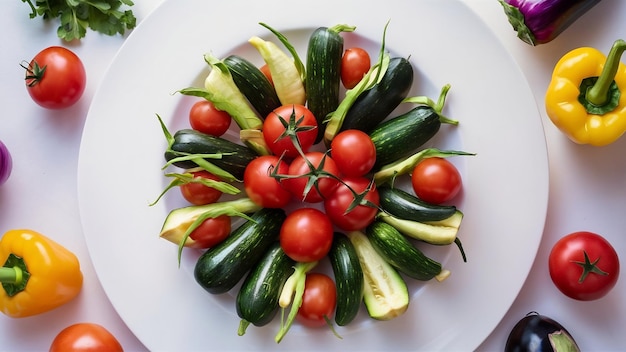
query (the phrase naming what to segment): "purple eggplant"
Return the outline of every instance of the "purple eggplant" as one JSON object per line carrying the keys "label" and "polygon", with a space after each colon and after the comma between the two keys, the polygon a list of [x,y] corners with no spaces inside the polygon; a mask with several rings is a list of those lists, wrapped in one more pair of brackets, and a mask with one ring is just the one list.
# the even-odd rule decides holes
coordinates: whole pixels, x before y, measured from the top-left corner
{"label": "purple eggplant", "polygon": [[515,325],[508,336],[504,350],[504,352],[581,352],[575,341],[568,331],[559,323],[549,317],[541,315],[536,312],[530,312]]}
{"label": "purple eggplant", "polygon": [[533,46],[546,43],[554,39],[575,21],[601,0],[499,0],[503,7],[509,21],[521,40]]}

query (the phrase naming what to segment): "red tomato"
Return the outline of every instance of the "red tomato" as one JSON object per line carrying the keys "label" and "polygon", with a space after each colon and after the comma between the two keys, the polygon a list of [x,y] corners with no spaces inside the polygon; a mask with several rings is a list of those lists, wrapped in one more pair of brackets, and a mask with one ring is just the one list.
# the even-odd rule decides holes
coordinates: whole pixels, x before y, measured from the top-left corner
{"label": "red tomato", "polygon": [[192,105],[189,112],[189,120],[190,124],[193,129],[206,134],[218,137],[223,135],[229,128],[231,124],[232,118],[227,112],[217,109],[213,103],[207,100],[200,100]]}
{"label": "red tomato", "polygon": [[51,344],[49,352],[80,352],[84,351],[97,352],[109,352],[124,351],[118,340],[105,328],[99,324],[91,323],[79,323],[69,326],[62,330],[54,339]]}
{"label": "red tomato", "polygon": [[286,254],[295,261],[302,262],[311,262],[320,260],[327,254],[330,249],[333,238],[333,227],[331,221],[324,213],[317,209],[313,208],[299,208],[288,215],[281,227],[279,238],[281,246]]}
{"label": "red tomato", "polygon": [[336,287],[334,281],[327,275],[320,273],[309,273],[306,277],[302,304],[298,311],[296,318],[300,322],[309,327],[317,327],[327,325],[325,318],[331,319],[334,313],[336,305]]}
{"label": "red tomato", "polygon": [[[370,180],[364,177],[346,177],[336,188],[332,195],[323,201],[326,213],[331,220],[333,224],[345,231],[354,231],[363,229],[373,222],[378,210],[379,202],[379,194],[374,184],[370,184]],[[348,212],[348,210],[355,201],[355,196],[350,188],[357,194],[366,194],[362,202]],[[369,206],[362,203],[366,201],[372,204]]]}
{"label": "red tomato", "polygon": [[[293,176],[303,176],[301,177],[284,179],[282,182],[283,186],[290,191],[297,200],[313,203],[320,202],[330,195],[339,182],[337,179],[321,174],[317,171],[322,164],[321,171],[335,176],[339,175],[339,169],[332,158],[320,152],[309,152],[302,156],[296,157],[291,163],[289,168],[288,175]],[[306,184],[312,181],[316,183],[317,189],[314,184],[305,196]],[[308,176],[303,175],[314,173]],[[310,164],[307,163],[307,159]]]}
{"label": "red tomato", "polygon": [[260,70],[270,82],[273,86],[273,81],[270,70],[269,71],[269,67],[266,63],[265,65],[261,66]]}
{"label": "red tomato", "polygon": [[83,63],[77,55],[64,47],[54,46],[45,49],[38,53],[31,61],[27,67],[23,66],[26,70],[26,76],[25,81],[28,92],[33,100],[42,107],[50,109],[60,109],[68,107],[74,104],[79,100],[83,93],[86,85],[86,73]]}
{"label": "red tomato", "polygon": [[358,47],[346,49],[343,55],[341,63],[341,79],[342,83],[346,89],[350,89],[354,88],[369,70],[371,65],[371,61],[368,52],[363,49]]}
{"label": "red tomato", "polygon": [[615,285],[618,279],[620,270],[619,259],[613,246],[603,237],[594,233],[582,231],[568,234],[555,243],[549,255],[549,270],[552,281],[561,292],[567,296],[574,299],[584,301],[596,300],[606,295]]}
{"label": "red tomato", "polygon": [[[189,202],[195,205],[202,205],[214,203],[222,196],[222,192],[212,187],[210,187],[198,182],[191,182],[180,185],[180,191],[184,198]],[[191,173],[195,179],[207,179],[217,181],[221,181],[218,177],[204,170],[192,172]]]}
{"label": "red tomato", "polygon": [[[317,135],[317,120],[310,110],[304,106],[296,104],[289,104],[277,108],[267,116],[262,127],[264,139],[273,154],[279,156],[284,154],[285,157],[293,158],[299,155],[299,153],[292,141],[290,135],[297,136],[302,151],[306,153],[314,143]],[[288,124],[289,127],[285,127],[284,123]]]}
{"label": "red tomato", "polygon": [[228,237],[231,231],[231,220],[229,216],[225,215],[222,215],[215,218],[209,218],[207,219],[191,233],[189,237],[194,240],[193,244],[187,246],[189,247],[194,248],[211,248],[218,244]]}
{"label": "red tomato", "polygon": [[435,204],[440,204],[450,200],[458,194],[462,187],[462,181],[460,173],[454,165],[446,159],[434,157],[425,159],[419,162],[414,169],[411,176],[412,186],[415,193],[419,198],[427,202]]}
{"label": "red tomato", "polygon": [[[247,194],[250,199],[261,207],[270,208],[281,208],[287,205],[291,199],[291,193],[284,188],[279,181],[269,174],[273,171],[279,174],[287,174],[289,165],[283,161],[279,163],[279,157],[271,155],[261,156],[251,161],[247,166],[244,172],[244,187]],[[275,169],[278,164],[278,170]]]}
{"label": "red tomato", "polygon": [[331,155],[343,175],[350,176],[362,176],[368,173],[374,165],[376,160],[376,148],[368,134],[359,130],[345,130],[336,135],[331,142]]}

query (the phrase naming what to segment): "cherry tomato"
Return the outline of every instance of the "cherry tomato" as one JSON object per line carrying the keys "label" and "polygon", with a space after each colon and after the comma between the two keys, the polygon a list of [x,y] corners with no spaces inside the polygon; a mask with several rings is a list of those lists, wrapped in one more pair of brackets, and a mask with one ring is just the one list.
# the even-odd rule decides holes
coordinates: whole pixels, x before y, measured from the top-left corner
{"label": "cherry tomato", "polygon": [[[216,189],[197,182],[191,182],[180,185],[180,190],[183,197],[189,202],[195,205],[202,205],[214,203],[222,196],[222,192]],[[191,172],[195,180],[196,179],[207,179],[217,181],[221,181],[218,177],[204,170]]]}
{"label": "cherry tomato", "polygon": [[225,215],[222,215],[214,218],[208,218],[201,224],[197,228],[192,231],[189,237],[195,242],[187,247],[195,248],[211,248],[218,244],[228,237],[231,231],[231,220],[229,216]]}
{"label": "cherry tomato", "polygon": [[71,51],[63,47],[57,46],[53,46],[45,49],[38,53],[31,61],[27,67],[23,66],[26,70],[26,74],[25,81],[27,90],[33,100],[39,105],[45,108],[52,109],[59,109],[66,108],[76,103],[80,98],[85,90],[86,82],[86,72],[83,64],[79,57]]}
{"label": "cherry tomato", "polygon": [[313,327],[317,327],[326,325],[326,319],[331,319],[334,313],[336,305],[336,286],[333,280],[328,276],[322,273],[310,273],[306,275],[305,283],[305,287],[302,304],[298,311],[296,318],[300,322],[306,326]]}
{"label": "cherry tomato", "polygon": [[569,233],[556,242],[549,255],[549,270],[551,278],[557,288],[565,295],[576,300],[587,301],[599,299],[607,294],[615,285],[618,279],[620,268],[618,255],[612,245],[603,237],[595,233],[584,231]]}
{"label": "cherry tomato", "polygon": [[262,72],[272,85],[273,85],[273,81],[271,73],[268,65],[266,64],[260,67],[260,71]]}
{"label": "cherry tomato", "polygon": [[[267,116],[262,127],[264,139],[273,154],[279,156],[284,154],[285,157],[293,158],[299,155],[299,153],[289,136],[284,136],[285,132],[295,134],[298,138],[300,146],[303,152],[307,152],[314,143],[317,135],[317,120],[310,110],[304,106],[296,104],[289,104],[277,108]],[[290,127],[286,128],[282,123],[287,123]]]}
{"label": "cherry tomato", "polygon": [[[322,164],[321,171],[335,176],[339,175],[339,169],[332,158],[320,152],[309,152],[302,156],[296,157],[291,163],[288,171],[288,175],[293,176],[303,176],[301,177],[284,179],[282,182],[283,186],[290,191],[297,200],[313,203],[321,202],[325,198],[330,195],[339,182],[337,179],[319,174],[318,170]],[[314,181],[318,188],[314,186],[305,194],[305,188],[310,181]],[[313,172],[318,173],[310,176],[304,176]],[[314,171],[310,171],[312,166]],[[310,166],[307,161],[311,164]]]}
{"label": "cherry tomato", "polygon": [[371,61],[368,52],[363,49],[358,47],[346,49],[342,57],[341,64],[341,79],[342,83],[346,89],[350,89],[354,88],[369,70],[371,65]]}
{"label": "cherry tomato", "polygon": [[299,208],[290,213],[282,224],[279,237],[281,246],[286,254],[295,261],[302,262],[311,262],[320,260],[327,254],[330,249],[333,238],[333,227],[329,218],[320,210],[313,208]]}
{"label": "cherry tomato", "polygon": [[[370,180],[364,177],[344,177],[342,182],[337,186],[331,196],[325,199],[324,206],[327,215],[336,226],[345,231],[354,231],[363,229],[373,222],[378,210],[379,202],[379,195],[374,183],[370,184]],[[362,202],[354,208],[349,211],[348,210],[355,201],[355,196],[351,189],[357,194],[366,194],[363,200],[368,202],[372,205],[366,205]]]}
{"label": "cherry tomato", "polygon": [[427,202],[435,204],[440,204],[450,200],[458,194],[462,187],[462,181],[461,176],[457,168],[450,162],[443,158],[434,157],[425,159],[419,162],[414,169],[411,176],[412,186],[415,193],[419,198]]}
{"label": "cherry tomato", "polygon": [[251,200],[260,206],[267,208],[281,208],[287,205],[291,199],[291,193],[283,187],[281,183],[270,174],[272,171],[282,175],[287,174],[289,166],[286,162],[281,161],[279,165],[279,156],[267,155],[258,157],[250,162],[245,169],[243,178],[245,191]]}
{"label": "cherry tomato", "polygon": [[93,323],[78,323],[64,328],[54,339],[51,344],[49,352],[84,352],[88,351],[97,352],[109,352],[124,351],[121,345],[114,335],[101,325]]}
{"label": "cherry tomato", "polygon": [[211,101],[205,100],[200,100],[192,105],[189,112],[189,120],[190,124],[193,129],[206,134],[218,137],[223,135],[230,127],[232,119],[230,115],[227,112],[217,109]]}
{"label": "cherry tomato", "polygon": [[331,155],[343,175],[350,176],[362,176],[368,173],[374,165],[376,160],[376,148],[368,134],[359,130],[345,130],[336,135],[331,142]]}

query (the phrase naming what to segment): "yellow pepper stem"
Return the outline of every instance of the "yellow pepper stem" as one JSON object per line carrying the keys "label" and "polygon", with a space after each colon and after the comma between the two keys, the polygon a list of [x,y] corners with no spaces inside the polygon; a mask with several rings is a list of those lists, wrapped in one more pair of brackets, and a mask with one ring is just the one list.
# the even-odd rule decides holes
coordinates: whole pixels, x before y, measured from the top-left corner
{"label": "yellow pepper stem", "polygon": [[[610,99],[609,91],[613,82],[619,66],[622,53],[626,50],[626,42],[620,39],[615,41],[607,57],[606,62],[600,75],[592,87],[587,90],[585,94],[585,97],[588,102],[596,106],[601,106],[607,103]],[[622,87],[623,90],[626,87]]]}
{"label": "yellow pepper stem", "polygon": [[23,279],[23,271],[19,267],[16,266],[12,267],[0,267],[0,283],[16,284],[20,284]]}

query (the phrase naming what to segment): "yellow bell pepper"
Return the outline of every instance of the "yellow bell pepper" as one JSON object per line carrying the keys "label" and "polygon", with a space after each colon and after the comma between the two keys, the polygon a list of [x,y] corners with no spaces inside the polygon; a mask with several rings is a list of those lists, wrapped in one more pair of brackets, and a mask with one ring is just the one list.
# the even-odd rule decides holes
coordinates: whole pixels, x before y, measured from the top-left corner
{"label": "yellow bell pepper", "polygon": [[83,277],[77,257],[65,247],[35,231],[23,229],[21,230],[11,230],[5,233],[0,242],[0,263],[4,263],[0,270],[0,281],[2,285],[0,292],[0,310],[8,316],[15,318],[26,317],[42,313],[58,307],[68,302],[77,296],[82,287]]}
{"label": "yellow bell pepper", "polygon": [[604,146],[616,141],[626,130],[626,65],[620,62],[621,55],[626,48],[626,42],[620,39],[614,43],[607,57],[594,48],[585,47],[572,50],[559,60],[554,69],[551,82],[547,90],[545,98],[545,107],[548,116],[555,125],[573,141],[580,144],[589,144],[595,146]]}

